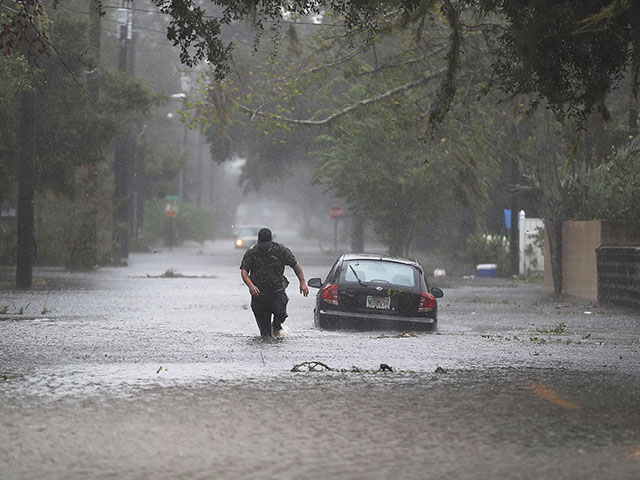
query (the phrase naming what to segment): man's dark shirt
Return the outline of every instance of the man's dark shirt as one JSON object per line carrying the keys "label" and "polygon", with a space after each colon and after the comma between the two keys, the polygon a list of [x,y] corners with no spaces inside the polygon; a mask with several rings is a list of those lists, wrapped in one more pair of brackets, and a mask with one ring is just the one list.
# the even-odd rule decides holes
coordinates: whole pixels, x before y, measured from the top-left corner
{"label": "man's dark shirt", "polygon": [[260,249],[256,244],[245,252],[240,268],[247,271],[252,282],[257,286],[261,293],[271,293],[285,290],[289,283],[284,275],[284,270],[286,265],[293,267],[297,264],[297,260],[291,250],[285,246],[274,241],[270,251]]}

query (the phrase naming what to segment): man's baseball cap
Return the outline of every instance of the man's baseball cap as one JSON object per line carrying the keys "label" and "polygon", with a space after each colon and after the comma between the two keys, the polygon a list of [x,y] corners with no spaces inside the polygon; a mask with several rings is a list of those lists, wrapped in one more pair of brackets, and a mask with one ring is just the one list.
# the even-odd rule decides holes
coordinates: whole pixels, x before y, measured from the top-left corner
{"label": "man's baseball cap", "polygon": [[270,229],[266,228],[261,228],[258,234],[258,240],[257,244],[259,248],[266,249],[272,245],[272,233]]}

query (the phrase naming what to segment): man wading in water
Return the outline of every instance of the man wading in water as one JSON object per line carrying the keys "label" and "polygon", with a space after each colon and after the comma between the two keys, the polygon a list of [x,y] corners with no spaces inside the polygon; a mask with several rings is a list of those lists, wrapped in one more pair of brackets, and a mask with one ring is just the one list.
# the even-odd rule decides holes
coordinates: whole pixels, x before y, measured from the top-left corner
{"label": "man wading in water", "polygon": [[252,297],[251,306],[262,337],[279,336],[284,322],[287,316],[286,310],[288,299],[285,291],[289,283],[284,274],[285,265],[291,266],[300,282],[300,293],[307,297],[309,292],[302,269],[291,250],[283,245],[272,241],[272,232],[267,228],[262,228],[258,234],[258,242],[245,252],[240,266],[242,279],[247,286]]}

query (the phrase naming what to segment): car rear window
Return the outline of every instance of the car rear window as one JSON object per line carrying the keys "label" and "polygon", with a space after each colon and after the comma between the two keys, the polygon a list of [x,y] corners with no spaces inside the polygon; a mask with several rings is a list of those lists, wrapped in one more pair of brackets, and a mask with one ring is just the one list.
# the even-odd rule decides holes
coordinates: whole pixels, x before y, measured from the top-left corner
{"label": "car rear window", "polygon": [[237,236],[242,237],[246,237],[255,236],[257,237],[259,230],[259,228],[246,227],[240,227],[237,232]]}
{"label": "car rear window", "polygon": [[346,262],[343,266],[343,279],[347,282],[357,282],[356,273],[361,282],[386,283],[408,287],[414,287],[416,284],[416,270],[411,266],[398,263],[379,261],[362,260]]}

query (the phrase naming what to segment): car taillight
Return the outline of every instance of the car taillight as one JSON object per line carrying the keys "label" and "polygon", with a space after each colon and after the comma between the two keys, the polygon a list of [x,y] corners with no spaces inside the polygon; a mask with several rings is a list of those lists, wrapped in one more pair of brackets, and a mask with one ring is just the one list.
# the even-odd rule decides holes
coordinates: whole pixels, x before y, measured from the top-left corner
{"label": "car taillight", "polygon": [[434,296],[427,292],[422,292],[420,298],[418,308],[418,312],[429,312],[433,310],[436,306],[436,301]]}
{"label": "car taillight", "polygon": [[330,284],[321,289],[321,298],[326,302],[334,305],[338,305],[338,284]]}

